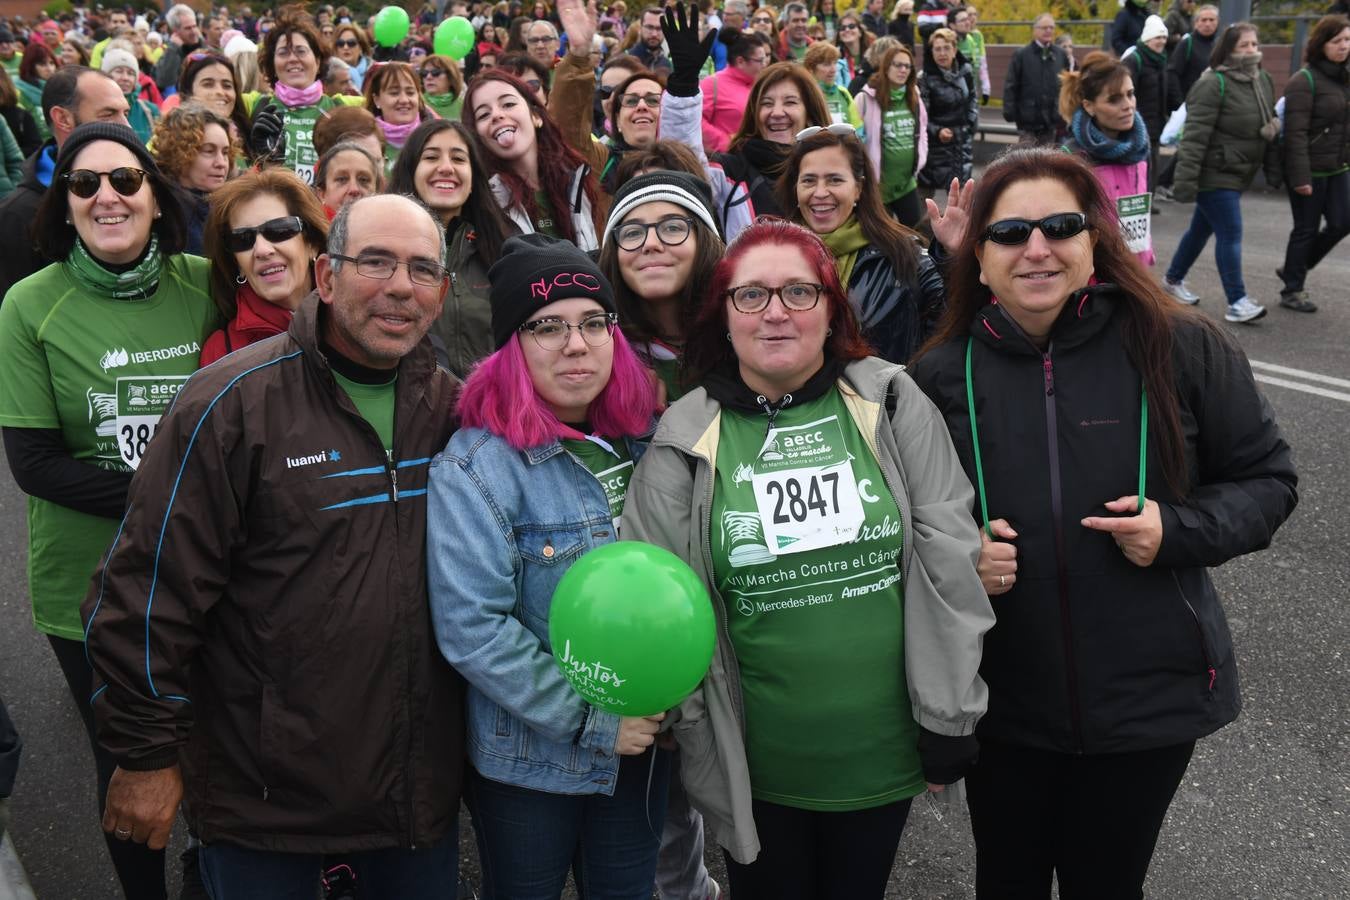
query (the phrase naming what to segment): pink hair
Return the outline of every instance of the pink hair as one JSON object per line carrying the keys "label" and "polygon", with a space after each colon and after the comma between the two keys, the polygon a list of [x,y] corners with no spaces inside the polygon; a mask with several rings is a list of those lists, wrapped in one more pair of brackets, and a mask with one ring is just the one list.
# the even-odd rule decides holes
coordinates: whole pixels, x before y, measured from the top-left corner
{"label": "pink hair", "polygon": [[[460,393],[458,412],[464,426],[481,428],[504,439],[517,450],[545,445],[556,439],[579,436],[576,431],[558,420],[534,388],[517,332],[501,348],[477,364]],[[612,369],[609,381],[589,407],[588,419],[594,432],[607,437],[630,437],[645,434],[657,409],[657,393],[651,374],[643,365],[619,329],[613,335]]]}

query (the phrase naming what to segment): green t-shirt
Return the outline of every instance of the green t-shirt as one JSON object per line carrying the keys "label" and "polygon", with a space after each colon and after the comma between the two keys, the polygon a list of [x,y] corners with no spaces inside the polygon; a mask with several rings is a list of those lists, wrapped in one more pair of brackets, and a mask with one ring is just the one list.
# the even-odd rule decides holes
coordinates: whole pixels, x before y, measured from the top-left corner
{"label": "green t-shirt", "polygon": [[[90,294],[70,275],[65,263],[52,264],[13,286],[0,307],[0,427],[59,429],[73,458],[108,470],[129,471],[138,465],[162,415],[188,375],[197,369],[202,343],[217,326],[218,313],[208,294],[209,262],[196,256],[178,255],[165,260],[157,293],[146,300],[116,300]],[[118,520],[83,513],[31,495],[27,500],[29,541],[28,578],[35,625],[42,632],[69,639],[83,639],[80,609],[94,571],[116,532]]]}
{"label": "green t-shirt", "polygon": [[333,370],[333,374],[337,383],[352,401],[361,415],[376,431],[387,453],[392,453],[393,449],[396,387],[396,378],[384,384],[367,384],[353,381]]}
{"label": "green t-shirt", "polygon": [[882,184],[883,202],[890,203],[910,193],[916,186],[915,168],[917,149],[916,119],[905,101],[905,91],[901,90],[892,90],[889,102],[889,108],[884,111],[882,122]]}
{"label": "green t-shirt", "polygon": [[625,440],[617,439],[612,442],[595,436],[585,440],[567,439],[562,440],[563,446],[595,476],[606,494],[617,535],[621,526],[621,520],[628,484],[634,469],[634,464]]}
{"label": "green t-shirt", "polygon": [[538,218],[534,223],[537,232],[548,236],[561,239],[563,236],[558,230],[555,223],[555,212],[546,192],[538,189],[535,193],[536,203],[540,212]]}
{"label": "green t-shirt", "polygon": [[838,124],[854,124],[851,119],[851,98],[846,91],[834,84],[818,83],[825,98],[827,110],[830,114],[832,122]]}
{"label": "green t-shirt", "polygon": [[[313,143],[313,129],[326,110],[348,105],[360,105],[364,102],[361,97],[329,96],[324,95],[311,107],[287,108],[270,96],[265,99],[283,109],[286,145],[284,164],[296,171],[307,184],[313,184],[315,167],[319,159]],[[263,98],[255,91],[244,96],[246,107],[251,115]]]}
{"label": "green t-shirt", "polygon": [[977,31],[973,31],[962,37],[958,37],[957,48],[970,62],[973,68],[978,72],[980,61],[984,58],[985,48],[983,34]]}
{"label": "green t-shirt", "polygon": [[712,512],[712,555],[715,583],[726,605],[729,632],[739,665],[746,723],[746,744],[754,798],[810,810],[842,811],[872,808],[919,794],[925,785],[917,753],[918,728],[912,713],[904,667],[903,583],[898,564],[904,538],[900,513],[873,452],[835,388],[819,399],[781,411],[767,435],[765,416],[721,411]]}

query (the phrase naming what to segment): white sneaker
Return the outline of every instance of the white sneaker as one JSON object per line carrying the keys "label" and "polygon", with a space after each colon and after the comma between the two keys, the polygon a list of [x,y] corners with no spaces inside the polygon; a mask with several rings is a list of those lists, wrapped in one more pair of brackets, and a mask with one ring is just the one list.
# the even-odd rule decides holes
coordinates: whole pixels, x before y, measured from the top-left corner
{"label": "white sneaker", "polygon": [[1186,305],[1194,305],[1199,302],[1200,296],[1191,291],[1186,285],[1184,280],[1180,282],[1174,283],[1164,277],[1163,284],[1164,290],[1178,301]]}
{"label": "white sneaker", "polygon": [[1227,321],[1237,323],[1246,323],[1254,321],[1266,315],[1267,311],[1265,307],[1253,302],[1249,297],[1245,296],[1235,303],[1229,305],[1225,317]]}

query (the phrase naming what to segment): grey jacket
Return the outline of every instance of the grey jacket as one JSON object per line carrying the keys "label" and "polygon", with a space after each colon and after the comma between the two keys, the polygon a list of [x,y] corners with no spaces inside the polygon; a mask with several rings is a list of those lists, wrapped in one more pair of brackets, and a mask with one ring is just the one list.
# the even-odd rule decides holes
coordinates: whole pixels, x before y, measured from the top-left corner
{"label": "grey jacket", "polygon": [[[942,417],[900,366],[873,357],[846,365],[838,386],[860,432],[868,436],[902,515],[906,676],[915,718],[922,727],[946,736],[970,735],[987,707],[987,689],[979,674],[984,634],[994,625],[994,613],[975,569],[981,539],[971,514],[974,493],[957,457]],[[625,538],[646,541],[673,551],[694,568],[712,596],[718,623],[717,646],[707,677],[670,719],[682,753],[681,774],[688,795],[718,843],[739,863],[753,862],[760,848],[753,817],[739,670],[726,625],[726,609],[713,583],[710,536],[712,497],[721,407],[700,387],[676,402],[666,413],[629,486],[624,513]]]}

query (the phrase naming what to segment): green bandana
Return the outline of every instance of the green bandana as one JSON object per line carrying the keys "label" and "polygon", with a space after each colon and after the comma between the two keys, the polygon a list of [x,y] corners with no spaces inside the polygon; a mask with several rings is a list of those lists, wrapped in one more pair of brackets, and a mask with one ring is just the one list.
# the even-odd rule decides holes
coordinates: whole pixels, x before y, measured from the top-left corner
{"label": "green bandana", "polygon": [[819,236],[835,258],[838,272],[842,285],[847,289],[852,270],[857,258],[857,252],[869,243],[862,230],[861,225],[855,215],[851,215],[846,222],[833,231]]}
{"label": "green bandana", "polygon": [[152,233],[147,251],[141,261],[132,268],[120,273],[111,272],[90,254],[81,239],[77,238],[73,248],[65,262],[72,276],[94,294],[115,299],[144,299],[154,294],[157,289],[161,274],[162,257],[158,250],[158,237]]}

